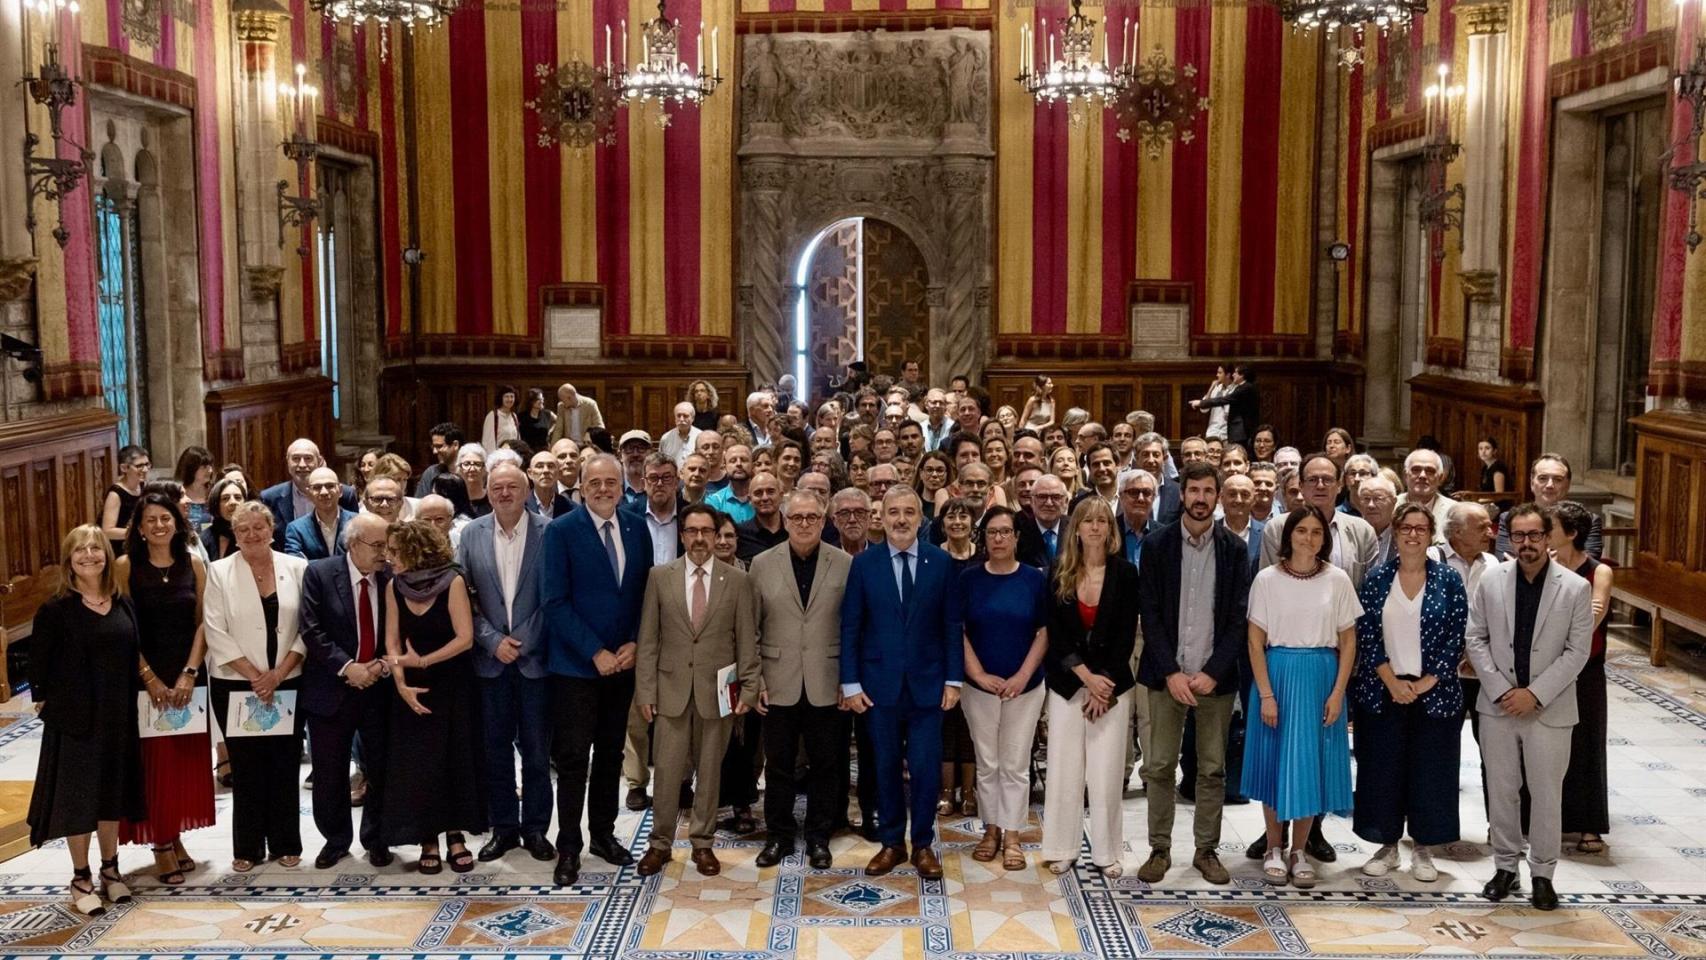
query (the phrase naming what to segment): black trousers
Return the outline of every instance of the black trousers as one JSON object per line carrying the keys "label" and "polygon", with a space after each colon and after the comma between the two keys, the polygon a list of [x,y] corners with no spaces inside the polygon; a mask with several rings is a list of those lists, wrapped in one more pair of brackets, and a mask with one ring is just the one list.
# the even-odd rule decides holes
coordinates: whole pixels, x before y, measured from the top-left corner
{"label": "black trousers", "polygon": [[816,707],[804,697],[792,706],[771,706],[763,724],[763,742],[767,768],[764,813],[769,838],[790,846],[799,829],[794,812],[798,747],[802,740],[809,765],[805,837],[808,843],[828,843],[837,818],[837,801],[845,808],[845,791],[837,793],[848,764],[847,735],[841,712],[834,706]]}
{"label": "black trousers", "polygon": [[735,719],[729,743],[720,769],[719,806],[750,807],[758,802],[758,779],[763,769],[765,756],[763,727],[769,719],[753,712]]}
{"label": "black trousers", "polygon": [[[290,735],[226,738],[233,779],[233,805],[232,832],[234,858],[258,863],[284,856],[301,856],[302,850],[299,815],[300,765],[303,731],[299,715]],[[231,696],[245,696],[252,690],[248,682],[212,679],[210,685],[211,709],[224,732]],[[299,677],[282,684],[280,690],[297,690]]]}
{"label": "black trousers", "polygon": [[[850,735],[853,740],[858,774],[857,785],[853,785],[849,766],[845,761],[836,766],[838,799],[845,797],[851,786],[856,786],[857,802],[867,829],[875,825],[877,804],[876,768],[872,743],[868,727],[868,715],[842,713],[842,727],[837,739],[844,749]],[[843,811],[838,807],[834,819],[839,827],[846,819]]]}
{"label": "black trousers", "polygon": [[358,735],[361,743],[362,760],[368,781],[367,799],[362,809],[360,835],[363,848],[371,851],[383,847],[380,828],[384,807],[388,716],[395,687],[391,682],[378,682],[365,690],[349,689],[337,711],[327,716],[305,714],[310,734],[308,745],[313,771],[313,810],[315,824],[329,850],[347,853],[353,840],[349,769]]}
{"label": "black trousers", "polygon": [[551,755],[558,774],[557,805],[559,824],[557,846],[560,855],[579,854],[584,846],[580,825],[584,804],[590,835],[596,839],[614,835],[627,719],[635,688],[635,673],[630,670],[610,676],[579,678],[553,675],[550,679],[554,726]]}
{"label": "black trousers", "polygon": [[1416,844],[1430,846],[1459,840],[1458,774],[1460,758],[1462,720],[1457,715],[1445,719],[1428,716],[1420,701],[1405,705],[1389,703],[1377,714],[1361,709],[1354,710],[1356,771],[1353,828],[1358,837],[1379,845],[1397,844],[1407,831]]}

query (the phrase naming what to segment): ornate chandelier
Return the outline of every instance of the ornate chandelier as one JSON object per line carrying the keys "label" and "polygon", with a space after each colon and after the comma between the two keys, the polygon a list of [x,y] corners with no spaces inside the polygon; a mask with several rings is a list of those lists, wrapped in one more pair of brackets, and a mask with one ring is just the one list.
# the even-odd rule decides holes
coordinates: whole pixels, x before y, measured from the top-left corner
{"label": "ornate chandelier", "polygon": [[383,25],[397,24],[407,28],[418,26],[427,27],[437,24],[456,10],[461,0],[310,0],[311,7],[332,20],[359,25],[370,21]]}
{"label": "ornate chandelier", "polygon": [[1390,27],[1403,26],[1426,12],[1427,6],[1426,0],[1284,0],[1281,6],[1281,16],[1302,31],[1320,28],[1333,29],[1345,26],[1360,29],[1370,24],[1383,31]]}
{"label": "ornate chandelier", "polygon": [[619,101],[607,75],[577,59],[555,69],[544,64],[536,65],[535,74],[542,82],[539,94],[525,105],[539,114],[538,145],[544,148],[564,143],[576,149],[598,144],[612,145],[615,141],[614,117]]}
{"label": "ornate chandelier", "polygon": [[[1059,51],[1057,56],[1055,35],[1050,32],[1046,17],[1041,20],[1041,30],[1047,41],[1041,41],[1028,25],[1020,25],[1020,44],[1021,71],[1017,79],[1040,103],[1064,101],[1073,107],[1072,121],[1082,123],[1081,105],[1097,102],[1111,105],[1132,80],[1127,44],[1135,51],[1136,29],[1127,30],[1123,23],[1117,47],[1126,65],[1116,69],[1108,58],[1108,38],[1106,26],[1102,31],[1102,56],[1098,60],[1094,55],[1095,28],[1097,21],[1081,14],[1081,0],[1072,0],[1072,14],[1060,22]],[[1044,48],[1045,60],[1040,69],[1035,60],[1039,45]]]}
{"label": "ornate chandelier", "polygon": [[1461,249],[1465,189],[1462,183],[1449,184],[1449,166],[1461,153],[1460,108],[1465,88],[1461,85],[1451,85],[1449,66],[1442,64],[1438,68],[1438,83],[1429,86],[1424,93],[1425,109],[1425,134],[1423,150],[1423,173],[1424,189],[1419,202],[1419,220],[1429,230],[1433,258],[1437,261],[1445,258],[1444,233],[1454,229],[1459,231],[1459,249]]}
{"label": "ornate chandelier", "polygon": [[[606,62],[611,84],[625,103],[644,103],[654,100],[659,103],[696,104],[715,90],[722,80],[718,63],[717,28],[711,30],[711,58],[709,71],[704,58],[704,35],[703,22],[695,40],[696,66],[690,67],[680,56],[681,27],[679,21],[670,21],[665,14],[665,0],[658,0],[658,17],[642,24],[643,59],[632,67],[616,64],[611,57],[611,29],[606,27]],[[627,49],[627,29],[624,21],[622,28],[622,51],[625,58]],[[667,114],[660,113],[660,123],[667,125]]]}
{"label": "ornate chandelier", "polygon": [[1152,159],[1159,158],[1165,146],[1176,138],[1181,143],[1191,143],[1195,138],[1194,128],[1201,113],[1209,107],[1209,98],[1200,94],[1195,78],[1198,70],[1191,63],[1176,68],[1158,44],[1149,57],[1136,65],[1131,74],[1131,82],[1117,102],[1116,113],[1122,122],[1118,135],[1122,142],[1128,141],[1134,127],[1141,144]]}

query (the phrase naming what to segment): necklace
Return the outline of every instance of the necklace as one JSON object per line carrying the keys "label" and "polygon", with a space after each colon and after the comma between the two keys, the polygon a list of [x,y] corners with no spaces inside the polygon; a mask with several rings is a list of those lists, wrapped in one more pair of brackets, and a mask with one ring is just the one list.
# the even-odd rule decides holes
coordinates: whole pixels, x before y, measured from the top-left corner
{"label": "necklace", "polygon": [[150,567],[158,574],[162,583],[169,583],[175,563],[163,568],[153,563],[151,559],[148,562]]}
{"label": "necklace", "polygon": [[1289,562],[1283,562],[1277,565],[1283,572],[1294,579],[1303,580],[1309,580],[1321,574],[1328,567],[1326,563],[1317,561],[1316,568],[1307,574],[1297,572],[1291,567]]}

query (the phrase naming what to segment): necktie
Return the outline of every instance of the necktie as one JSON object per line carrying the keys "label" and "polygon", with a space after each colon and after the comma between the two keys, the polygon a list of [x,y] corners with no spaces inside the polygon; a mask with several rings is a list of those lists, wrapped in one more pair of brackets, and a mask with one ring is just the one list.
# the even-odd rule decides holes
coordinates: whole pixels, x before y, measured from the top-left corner
{"label": "necktie", "polygon": [[706,611],[708,596],[704,568],[695,568],[695,580],[691,599],[690,614],[693,627],[696,631],[702,627]]}
{"label": "necktie", "polygon": [[908,605],[913,590],[914,582],[910,560],[910,554],[902,553],[898,555],[902,565],[901,588],[901,601],[903,609]]}
{"label": "necktie", "polygon": [[603,532],[602,536],[605,550],[609,560],[614,577],[620,584],[621,574],[621,568],[619,558],[613,537],[613,521],[607,520],[603,522]]}
{"label": "necktie", "polygon": [[375,651],[375,625],[369,595],[369,585],[367,577],[363,577],[359,582],[358,599],[358,641],[357,662],[365,663],[373,659]]}
{"label": "necktie", "polygon": [[1051,560],[1055,558],[1057,550],[1058,535],[1055,530],[1048,530],[1043,533],[1046,549]]}

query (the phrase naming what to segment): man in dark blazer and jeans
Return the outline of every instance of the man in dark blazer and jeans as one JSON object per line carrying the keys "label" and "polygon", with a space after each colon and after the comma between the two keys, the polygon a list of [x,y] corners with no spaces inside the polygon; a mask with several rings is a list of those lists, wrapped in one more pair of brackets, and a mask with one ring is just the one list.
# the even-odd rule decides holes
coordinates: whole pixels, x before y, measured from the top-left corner
{"label": "man in dark blazer and jeans", "polygon": [[384,868],[393,858],[380,839],[384,805],[388,715],[394,687],[381,657],[385,627],[383,595],[390,579],[384,563],[388,523],[376,514],[362,512],[344,524],[344,553],[310,562],[304,577],[300,616],[301,633],[308,651],[302,678],[301,703],[308,730],[313,776],[312,806],[315,823],[326,843],[316,859],[316,869],[329,869],[348,854],[352,838],[349,769],[355,737],[360,734],[362,756],[368,775],[367,798],[363,808],[360,835],[372,865]]}
{"label": "man in dark blazer and jeans", "polygon": [[1150,732],[1142,769],[1148,800],[1150,856],[1137,875],[1148,884],[1160,883],[1171,864],[1170,853],[1174,816],[1174,788],[1186,713],[1195,712],[1197,770],[1193,865],[1210,883],[1227,884],[1231,878],[1217,857],[1225,783],[1225,743],[1238,690],[1241,660],[1247,655],[1248,548],[1241,539],[1214,522],[1220,479],[1217,469],[1206,463],[1191,463],[1181,472],[1182,512],[1179,520],[1146,537],[1138,583],[1138,600],[1144,643],[1137,678],[1148,701]]}

